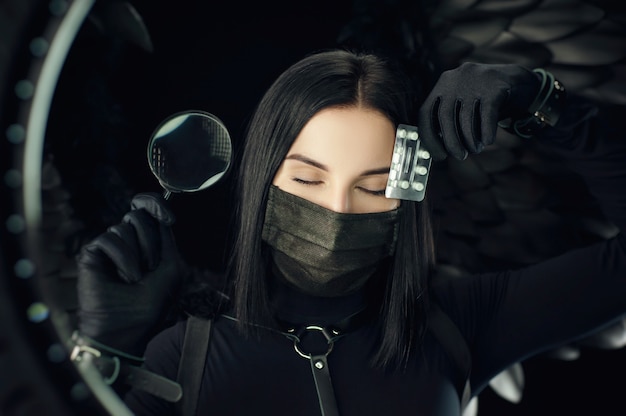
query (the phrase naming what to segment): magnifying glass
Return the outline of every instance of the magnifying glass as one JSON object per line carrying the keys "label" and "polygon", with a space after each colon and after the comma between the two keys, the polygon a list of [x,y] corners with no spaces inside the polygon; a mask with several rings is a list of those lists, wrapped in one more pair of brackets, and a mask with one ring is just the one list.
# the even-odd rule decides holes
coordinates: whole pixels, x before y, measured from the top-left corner
{"label": "magnifying glass", "polygon": [[164,198],[168,199],[172,193],[189,192],[196,192],[207,188],[218,182],[226,173],[231,165],[232,151],[232,144],[229,132],[222,121],[211,113],[195,110],[189,110],[174,114],[158,125],[151,137],[147,150],[148,162],[152,172],[164,189]]}

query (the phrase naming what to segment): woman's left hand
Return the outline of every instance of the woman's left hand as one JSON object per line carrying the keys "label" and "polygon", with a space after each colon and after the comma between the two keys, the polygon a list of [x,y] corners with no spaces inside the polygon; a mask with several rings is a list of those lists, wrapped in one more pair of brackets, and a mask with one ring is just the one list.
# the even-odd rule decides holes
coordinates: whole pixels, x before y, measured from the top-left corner
{"label": "woman's left hand", "polygon": [[540,79],[534,72],[516,64],[491,64],[465,63],[457,68],[443,72],[419,111],[418,122],[420,138],[435,160],[443,160],[449,155],[459,160],[465,159],[469,153],[480,153],[484,147],[493,143],[495,139],[498,121],[511,117],[515,119],[528,116],[528,109],[539,91]]}

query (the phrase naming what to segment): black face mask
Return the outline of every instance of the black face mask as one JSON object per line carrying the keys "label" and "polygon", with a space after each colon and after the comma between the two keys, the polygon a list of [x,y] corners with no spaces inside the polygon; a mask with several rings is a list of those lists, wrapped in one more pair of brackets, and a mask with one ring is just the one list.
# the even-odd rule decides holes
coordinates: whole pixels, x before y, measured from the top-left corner
{"label": "black face mask", "polygon": [[338,213],[286,192],[272,185],[270,188],[262,234],[262,238],[271,248],[274,269],[286,280],[304,292],[319,296],[338,296],[347,294],[359,288],[374,274],[384,258],[391,256],[394,252],[398,229],[398,221],[400,208],[385,212],[361,214],[352,214]]}

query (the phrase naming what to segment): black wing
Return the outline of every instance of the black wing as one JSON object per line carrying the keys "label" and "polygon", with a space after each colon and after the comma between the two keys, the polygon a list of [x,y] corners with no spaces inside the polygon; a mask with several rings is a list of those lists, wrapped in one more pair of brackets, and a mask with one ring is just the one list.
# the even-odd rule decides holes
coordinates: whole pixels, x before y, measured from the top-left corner
{"label": "black wing", "polygon": [[[553,73],[571,91],[596,101],[618,120],[626,114],[626,15],[623,3],[618,1],[541,0],[500,1],[496,0],[454,1],[355,1],[354,15],[338,38],[347,45],[386,52],[399,58],[416,78],[416,91],[426,95],[440,73],[466,62],[497,63],[516,63],[531,68],[543,68]],[[536,262],[574,248],[614,236],[618,230],[603,215],[587,191],[581,179],[570,172],[540,144],[526,141],[499,129],[496,144],[462,162],[451,158],[433,165],[430,176],[429,193],[435,218],[438,260],[440,273],[462,277],[465,273],[516,267]],[[543,356],[570,360],[578,358],[582,347],[613,349],[624,346],[626,334],[623,321],[572,345],[563,346]],[[525,378],[522,366],[519,362],[493,380],[491,385],[499,395],[512,402],[521,401]],[[514,412],[528,410],[507,407],[496,411]],[[529,362],[530,369],[537,369],[536,359]],[[552,392],[566,391],[558,386]]]}

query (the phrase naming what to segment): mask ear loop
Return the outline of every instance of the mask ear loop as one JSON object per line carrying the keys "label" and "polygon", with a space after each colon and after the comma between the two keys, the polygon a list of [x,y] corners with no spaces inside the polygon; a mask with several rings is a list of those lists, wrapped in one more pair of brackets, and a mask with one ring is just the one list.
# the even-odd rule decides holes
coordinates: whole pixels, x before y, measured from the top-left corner
{"label": "mask ear loop", "polygon": [[385,194],[386,198],[392,198],[416,201],[421,202],[424,198],[432,160],[430,154],[421,144],[417,127],[411,125],[399,124],[397,128],[393,155],[387,184]]}

